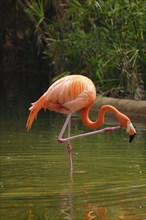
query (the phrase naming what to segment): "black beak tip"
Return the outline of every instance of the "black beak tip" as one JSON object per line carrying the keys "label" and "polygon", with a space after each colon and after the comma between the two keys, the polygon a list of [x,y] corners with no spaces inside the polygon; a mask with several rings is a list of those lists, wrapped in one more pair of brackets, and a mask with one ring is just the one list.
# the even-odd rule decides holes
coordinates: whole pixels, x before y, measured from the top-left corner
{"label": "black beak tip", "polygon": [[136,133],[132,135],[130,135],[129,143],[131,143],[133,140],[136,134]]}

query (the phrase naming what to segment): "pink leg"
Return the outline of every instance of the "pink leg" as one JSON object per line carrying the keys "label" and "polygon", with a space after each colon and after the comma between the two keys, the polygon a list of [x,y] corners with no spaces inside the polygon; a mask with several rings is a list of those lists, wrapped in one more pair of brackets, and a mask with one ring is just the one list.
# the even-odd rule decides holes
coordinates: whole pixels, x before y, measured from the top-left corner
{"label": "pink leg", "polygon": [[60,143],[64,142],[62,140],[64,139],[62,138],[66,128],[68,125],[68,138],[66,139],[69,139],[65,142],[68,142],[67,146],[68,154],[70,169],[70,174],[72,175],[73,166],[72,165],[72,149],[70,141],[70,135],[71,123],[71,119],[72,113],[70,112],[67,117],[65,122],[62,128],[58,137],[58,142]]}
{"label": "pink leg", "polygon": [[[59,143],[62,143],[63,138],[62,138],[66,128],[68,125],[70,121],[72,114],[72,112],[70,112],[67,116],[67,117],[63,126],[59,134],[58,139],[57,139]],[[66,142],[68,142],[67,140]]]}
{"label": "pink leg", "polygon": [[81,134],[66,138],[64,138],[60,137],[58,141],[58,142],[62,143],[70,141],[74,139],[79,138],[85,136],[93,135],[94,134],[105,133],[112,132],[119,129],[120,127],[121,126],[118,126],[114,127],[109,127],[99,130],[94,131]]}
{"label": "pink leg", "polygon": [[71,123],[71,119],[68,124],[68,140],[69,138],[67,146],[68,153],[68,156],[70,168],[70,174],[72,175],[73,168],[72,161],[72,147],[70,141],[70,135]]}

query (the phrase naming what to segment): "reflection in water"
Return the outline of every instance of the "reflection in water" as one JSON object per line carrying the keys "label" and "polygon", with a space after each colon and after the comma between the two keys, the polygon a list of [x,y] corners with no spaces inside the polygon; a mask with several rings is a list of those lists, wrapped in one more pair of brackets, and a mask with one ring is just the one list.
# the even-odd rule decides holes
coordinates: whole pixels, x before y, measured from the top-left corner
{"label": "reflection in water", "polygon": [[28,220],[34,220],[34,214],[33,214],[31,209],[29,209],[28,212]]}
{"label": "reflection in water", "polygon": [[[136,211],[136,207],[135,210],[134,210],[127,205],[128,202],[128,204],[130,203],[126,200],[123,199],[119,201],[114,201],[119,205],[120,205],[118,209],[119,209],[118,212],[112,206],[107,208],[106,207],[105,208],[106,202],[108,206],[108,202],[104,201],[105,202],[100,202],[93,204],[88,204],[84,205],[84,211],[82,215],[83,219],[87,220],[98,219],[98,217],[102,220],[145,220],[143,217],[143,211],[144,207],[140,207],[142,208],[142,212],[141,213]],[[74,217],[74,207],[75,209],[74,202],[75,202],[74,195],[72,187],[69,187],[69,192],[62,195],[61,195],[60,199],[60,203],[59,208],[60,206],[61,219],[68,220],[79,219]],[[78,204],[78,206],[76,206],[76,209],[81,210],[81,204]],[[32,217],[33,220],[33,215],[31,215]],[[113,195],[110,196],[114,196],[114,193]],[[105,197],[105,195],[102,196]],[[32,214],[32,212],[29,213]]]}
{"label": "reflection in water", "polygon": [[90,209],[86,212],[85,216],[87,220],[91,220],[96,218],[97,217],[101,217],[101,220],[110,220],[107,216],[107,209],[103,207],[99,207],[97,203],[97,205],[94,205],[88,204],[88,209]]}
{"label": "reflection in water", "polygon": [[[99,205],[97,204],[94,205],[88,204],[87,209],[88,207],[88,211],[86,211],[85,215],[85,219],[88,220],[98,219],[95,217],[100,217],[101,220],[115,220],[113,219],[122,220],[146,220],[142,218],[144,217],[143,215],[139,215],[137,216],[134,214],[126,214],[128,210],[128,213],[131,213],[131,211],[128,207],[126,208],[124,209],[126,210],[121,211],[121,215],[120,213],[116,215],[111,218],[108,217],[107,209],[104,207],[99,207]],[[108,208],[109,210],[110,212],[110,208]]]}
{"label": "reflection in water", "polygon": [[64,220],[73,220],[73,203],[72,198],[73,200],[72,195],[72,193],[68,193],[68,195],[62,197],[60,204],[60,211],[62,215]]}

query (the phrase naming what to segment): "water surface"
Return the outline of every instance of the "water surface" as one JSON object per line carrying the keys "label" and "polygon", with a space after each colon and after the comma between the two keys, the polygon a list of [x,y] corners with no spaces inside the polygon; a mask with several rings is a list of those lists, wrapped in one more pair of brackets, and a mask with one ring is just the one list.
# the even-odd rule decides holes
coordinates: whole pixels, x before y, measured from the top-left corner
{"label": "water surface", "polygon": [[[0,182],[1,190],[1,204],[0,211],[2,220],[66,220],[89,220],[93,219],[102,220],[146,220],[145,210],[146,208],[145,200],[146,196],[145,192],[146,188],[145,177],[145,136],[146,130],[145,125],[136,124],[137,135],[131,144],[127,143],[129,138],[125,132],[121,129],[113,133],[99,134],[94,136],[86,137],[72,141],[72,145],[73,151],[72,155],[73,159],[73,173],[72,178],[70,177],[68,160],[67,155],[66,144],[58,144],[56,140],[65,118],[59,114],[54,114],[47,112],[46,114],[40,113],[38,118],[30,132],[27,132],[25,126],[27,115],[20,112],[8,112],[1,115],[1,152],[0,156],[1,164],[1,178]],[[78,134],[89,130],[84,127],[78,117],[74,117],[72,121],[72,134]]]}

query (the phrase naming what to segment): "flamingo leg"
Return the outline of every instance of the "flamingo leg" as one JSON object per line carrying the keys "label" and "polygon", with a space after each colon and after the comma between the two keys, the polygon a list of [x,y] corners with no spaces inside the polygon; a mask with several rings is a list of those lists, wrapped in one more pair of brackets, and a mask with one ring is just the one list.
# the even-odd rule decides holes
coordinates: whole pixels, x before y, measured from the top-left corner
{"label": "flamingo leg", "polygon": [[63,126],[59,134],[58,138],[58,142],[60,143],[64,142],[62,140],[64,140],[63,135],[65,131],[65,130],[68,126],[68,136],[67,141],[64,141],[69,143],[67,145],[68,156],[70,168],[70,174],[72,175],[73,168],[72,161],[72,149],[70,141],[70,136],[71,124],[71,120],[72,112],[70,112],[67,117]]}
{"label": "flamingo leg", "polygon": [[[72,114],[72,112],[70,112],[67,116],[67,117],[63,126],[59,134],[58,139],[57,139],[59,143],[62,143],[63,138],[62,138],[66,128],[68,125],[70,121]],[[66,142],[68,142],[67,140]]]}
{"label": "flamingo leg", "polygon": [[[119,129],[121,127],[119,126],[113,127],[109,127],[99,130],[94,131],[81,134],[73,136],[70,136],[71,120],[72,112],[70,112],[67,117],[63,126],[59,134],[58,139],[57,139],[59,143],[63,143],[65,142],[69,143],[67,145],[68,155],[70,167],[70,173],[72,174],[73,167],[72,162],[72,149],[70,141],[74,139],[79,138],[85,136],[87,136],[95,134],[103,133],[112,132]],[[63,138],[63,135],[67,127],[68,127],[68,136],[67,138]]]}
{"label": "flamingo leg", "polygon": [[71,120],[70,118],[68,125],[68,139],[67,143],[68,141],[67,148],[68,152],[68,156],[70,168],[70,174],[72,175],[73,168],[72,161],[72,147],[70,141],[70,136],[71,124]]}
{"label": "flamingo leg", "polygon": [[78,138],[85,136],[93,135],[94,134],[105,133],[112,132],[119,129],[120,127],[121,126],[117,126],[115,127],[109,127],[99,130],[94,131],[81,134],[66,138],[62,138],[62,136],[58,141],[61,143],[67,142],[72,140]]}

